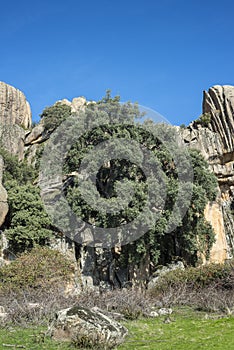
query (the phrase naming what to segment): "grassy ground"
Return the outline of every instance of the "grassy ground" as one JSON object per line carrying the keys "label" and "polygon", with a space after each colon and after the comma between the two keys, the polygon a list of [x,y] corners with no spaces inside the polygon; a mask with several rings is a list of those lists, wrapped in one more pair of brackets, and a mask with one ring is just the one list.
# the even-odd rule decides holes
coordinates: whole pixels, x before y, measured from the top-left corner
{"label": "grassy ground", "polygon": [[234,327],[234,317],[220,317],[216,315],[208,315],[204,313],[196,313],[186,309],[181,309],[170,316],[169,321],[167,317],[162,317],[154,319],[143,319],[126,323],[126,325],[129,330],[129,336],[125,343],[118,349],[123,349],[141,349],[180,350],[214,349],[227,350],[234,349],[234,339],[233,335]]}
{"label": "grassy ground", "polygon": [[[118,349],[127,350],[141,349],[178,350],[217,349],[227,350],[234,349],[234,339],[233,335],[234,327],[234,317],[220,317],[216,315],[212,315],[199,312],[194,312],[187,309],[180,309],[171,314],[170,319],[163,317],[152,319],[141,319],[134,321],[125,322],[125,324],[130,331],[125,343]],[[15,349],[24,348],[30,350],[37,350],[41,349],[50,350],[69,350],[74,349],[67,344],[55,342],[43,337],[44,328],[21,328],[9,327],[0,329],[0,350],[11,349]],[[6,345],[15,345],[15,347],[10,347]]]}

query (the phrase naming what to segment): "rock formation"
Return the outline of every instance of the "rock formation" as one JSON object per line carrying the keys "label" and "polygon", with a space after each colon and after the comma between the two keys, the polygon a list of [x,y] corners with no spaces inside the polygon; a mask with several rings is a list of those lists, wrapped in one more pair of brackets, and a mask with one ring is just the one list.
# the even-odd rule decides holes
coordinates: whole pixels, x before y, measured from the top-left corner
{"label": "rock formation", "polygon": [[25,97],[23,93],[19,90],[3,82],[0,82],[0,139],[1,145],[11,153],[18,155],[21,160],[23,158],[24,148],[24,140],[26,132],[25,129],[31,128],[31,111],[30,106]]}
{"label": "rock formation", "polygon": [[203,106],[203,115],[209,116],[210,122],[203,126],[202,119],[192,122],[186,129],[182,130],[182,134],[184,141],[189,147],[199,149],[209,164],[211,169],[217,177],[219,185],[219,195],[216,202],[208,204],[205,213],[206,218],[212,225],[216,234],[216,242],[213,247],[211,254],[211,261],[220,262],[233,256],[234,252],[234,225],[233,216],[231,212],[234,201],[234,86],[221,86],[217,85],[210,88],[208,92],[204,91]]}
{"label": "rock formation", "polygon": [[74,306],[74,307],[62,310],[57,313],[49,328],[49,333],[54,340],[63,341],[73,341],[77,346],[95,348],[96,346],[103,347],[103,349],[110,349],[114,348],[123,342],[124,339],[128,332],[126,328],[119,323],[108,316],[99,309],[95,308],[90,309],[79,306]]}
{"label": "rock formation", "polygon": [[24,127],[25,129],[30,128],[31,124],[31,111],[30,106],[25,97],[23,93],[19,90],[3,82],[0,82],[0,124],[7,125],[14,125],[16,124]]}
{"label": "rock formation", "polygon": [[[216,202],[208,204],[205,210],[205,216],[212,225],[216,234],[216,240],[211,253],[211,261],[220,262],[234,255],[234,222],[232,212],[234,208],[234,86],[215,86],[204,92],[203,107],[203,115],[209,118],[209,122],[203,123],[202,119],[193,122],[186,128],[180,130],[185,144],[200,151],[208,162],[211,169],[217,177],[219,185],[219,194]],[[38,153],[42,152],[45,143],[49,136],[45,131],[42,120],[33,130],[27,130],[31,125],[31,114],[30,107],[23,93],[11,86],[0,82],[0,144],[13,154],[17,154],[21,160],[26,155],[28,161],[35,165]],[[102,251],[91,249],[80,249],[80,256],[83,284],[91,287],[99,284],[100,280],[108,284],[110,279],[113,256],[105,256]],[[65,99],[57,102],[71,106],[71,112],[83,111],[88,102],[82,96],[69,101]],[[7,194],[0,181],[0,225],[3,223],[8,210],[7,203]],[[120,281],[125,283],[125,276],[117,276]],[[2,162],[0,158],[0,176],[2,168]]]}

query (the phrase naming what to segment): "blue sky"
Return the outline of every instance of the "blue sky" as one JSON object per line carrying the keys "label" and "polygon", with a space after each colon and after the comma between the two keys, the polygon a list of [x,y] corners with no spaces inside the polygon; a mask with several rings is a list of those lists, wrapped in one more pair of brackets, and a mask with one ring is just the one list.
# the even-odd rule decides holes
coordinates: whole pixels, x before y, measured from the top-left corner
{"label": "blue sky", "polygon": [[230,0],[216,1],[151,0],[137,1],[119,0],[115,2],[103,0],[98,1],[52,0],[38,2],[13,0],[9,2],[1,2],[0,19],[0,80],[15,86],[24,92],[31,105],[34,120],[38,119],[44,107],[53,104],[56,100],[84,96],[88,99],[97,100],[104,95],[106,89],[111,89],[114,94],[120,94],[123,101],[131,100],[153,109],[167,118],[171,123],[179,125],[183,123],[187,124],[201,114],[202,92],[214,84],[234,85],[234,2]]}

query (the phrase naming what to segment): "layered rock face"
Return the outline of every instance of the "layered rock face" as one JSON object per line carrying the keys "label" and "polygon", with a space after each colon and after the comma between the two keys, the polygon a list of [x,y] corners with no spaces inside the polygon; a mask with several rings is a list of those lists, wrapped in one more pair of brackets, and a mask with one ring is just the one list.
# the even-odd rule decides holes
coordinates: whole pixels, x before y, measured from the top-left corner
{"label": "layered rock face", "polygon": [[2,146],[11,153],[19,156],[20,160],[23,158],[24,148],[24,140],[26,132],[25,130],[31,126],[31,111],[30,106],[25,97],[23,93],[19,90],[3,82],[0,82],[0,141]]}
{"label": "layered rock face", "polygon": [[202,122],[195,121],[182,131],[182,135],[185,142],[189,147],[199,149],[208,162],[211,169],[217,177],[219,185],[219,194],[216,203],[210,203],[207,207],[205,211],[206,218],[212,225],[216,234],[216,242],[211,253],[211,261],[220,262],[233,256],[234,252],[234,224],[232,212],[234,203],[234,86],[221,86],[217,85],[204,92],[203,105],[203,114],[210,116],[210,123],[206,126],[202,125]]}
{"label": "layered rock face", "polygon": [[27,129],[31,126],[31,111],[30,106],[25,97],[23,93],[19,90],[3,82],[0,82],[0,124],[7,125],[13,125],[15,124],[20,125]]}

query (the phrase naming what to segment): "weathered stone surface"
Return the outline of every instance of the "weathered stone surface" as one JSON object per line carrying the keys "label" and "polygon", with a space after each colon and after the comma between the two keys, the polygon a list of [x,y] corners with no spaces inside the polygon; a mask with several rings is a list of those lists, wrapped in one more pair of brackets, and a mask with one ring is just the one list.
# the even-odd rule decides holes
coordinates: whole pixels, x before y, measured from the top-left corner
{"label": "weathered stone surface", "polygon": [[49,328],[49,333],[53,339],[61,341],[72,341],[81,346],[88,346],[92,348],[97,345],[100,348],[110,349],[115,347],[124,341],[124,339],[128,332],[126,328],[100,311],[98,308],[89,309],[79,306],[74,306],[74,307],[62,310],[57,313]]}
{"label": "weathered stone surface", "polygon": [[0,124],[7,125],[13,125],[15,124],[23,126],[25,128],[29,128],[31,125],[31,111],[30,106],[25,97],[23,93],[19,90],[3,82],[0,82]]}
{"label": "weathered stone surface", "polygon": [[217,85],[210,88],[208,92],[204,91],[203,108],[203,113],[209,113],[211,117],[210,123],[207,127],[193,121],[187,128],[181,131],[185,144],[192,148],[200,150],[202,154],[208,162],[211,169],[217,177],[219,185],[219,195],[215,203],[208,204],[205,211],[205,215],[207,219],[213,227],[216,235],[216,242],[213,247],[211,252],[210,261],[215,262],[221,262],[234,255],[234,223],[232,215],[230,215],[230,208],[234,200],[234,107],[234,86],[221,86]]}
{"label": "weathered stone surface", "polygon": [[0,82],[0,141],[2,146],[9,152],[13,154],[18,155],[19,159],[22,159],[24,154],[24,142],[26,131],[24,130],[31,126],[31,112],[29,104],[26,99],[23,93],[19,90],[5,83]]}
{"label": "weathered stone surface", "polygon": [[178,261],[178,262],[170,264],[167,266],[162,266],[162,267],[157,269],[154,274],[152,278],[150,280],[148,284],[148,289],[154,289],[154,288],[161,276],[165,275],[166,274],[171,271],[178,270],[184,270],[185,268],[185,267],[182,261]]}
{"label": "weathered stone surface", "polygon": [[233,152],[234,148],[234,86],[227,85],[223,86],[216,85],[209,89],[208,92],[204,91],[203,108],[203,113],[211,113],[211,128],[215,133],[219,134],[222,142],[223,148],[224,153]]}
{"label": "weathered stone surface", "polygon": [[6,216],[8,212],[7,196],[7,192],[3,186],[2,183],[3,164],[3,160],[1,156],[0,157],[0,228],[4,221]]}
{"label": "weathered stone surface", "polygon": [[7,318],[8,317],[8,313],[6,313],[5,308],[2,306],[0,306],[0,323],[4,322]]}
{"label": "weathered stone surface", "polygon": [[87,102],[85,98],[83,97],[76,97],[71,101],[70,101],[66,99],[60,100],[55,103],[61,103],[67,105],[71,107],[71,112],[73,113],[77,112],[82,111],[85,109],[85,105],[91,102]]}
{"label": "weathered stone surface", "polygon": [[41,123],[32,129],[32,131],[26,136],[25,141],[25,145],[27,145],[42,142],[43,140],[43,136],[42,136],[44,131],[44,127],[42,123]]}
{"label": "weathered stone surface", "polygon": [[212,248],[210,260],[211,262],[220,263],[221,263],[227,259],[227,255],[229,250],[226,237],[225,230],[224,219],[223,215],[222,206],[220,203],[208,203],[205,209],[205,215],[206,219],[210,222],[214,230],[215,234],[216,240]]}
{"label": "weathered stone surface", "polygon": [[17,124],[13,125],[6,125],[0,124],[0,140],[1,144],[8,152],[12,154],[17,155],[20,160],[23,159],[24,155],[24,146],[25,130],[18,125]]}

